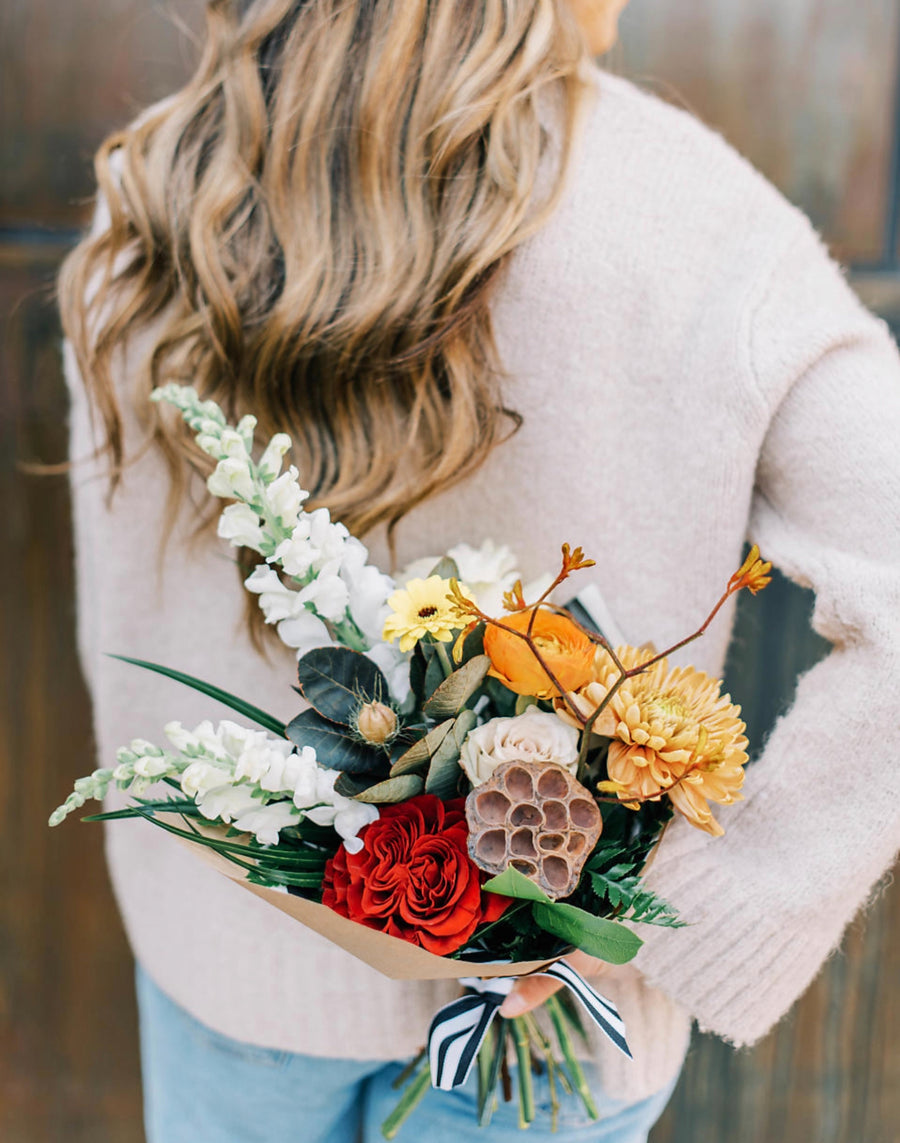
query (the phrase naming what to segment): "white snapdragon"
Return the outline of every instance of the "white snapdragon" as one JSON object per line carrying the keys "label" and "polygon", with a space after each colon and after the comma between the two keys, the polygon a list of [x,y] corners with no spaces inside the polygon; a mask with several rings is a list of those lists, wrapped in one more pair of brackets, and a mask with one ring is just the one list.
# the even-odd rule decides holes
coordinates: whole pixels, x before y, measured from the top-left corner
{"label": "white snapdragon", "polygon": [[284,456],[291,447],[292,443],[290,436],[284,433],[276,433],[271,439],[260,459],[258,466],[259,476],[265,481],[274,481],[280,474]]}
{"label": "white snapdragon", "polygon": [[294,528],[297,524],[301,507],[310,494],[301,488],[298,482],[298,470],[292,465],[289,470],[261,489],[261,499],[268,515],[277,519],[283,528],[289,530]]}
{"label": "white snapdragon", "polygon": [[217,530],[218,537],[229,541],[233,546],[250,548],[258,552],[262,551],[266,537],[257,513],[247,504],[240,502],[227,506],[220,515]]}
{"label": "white snapdragon", "polygon": [[263,845],[276,845],[279,840],[279,834],[281,830],[297,824],[303,816],[290,802],[274,802],[247,810],[234,820],[234,827],[238,830],[254,834],[258,842]]}
{"label": "white snapdragon", "polygon": [[292,442],[285,433],[274,434],[256,464],[252,458],[255,417],[244,417],[236,427],[229,426],[221,409],[213,401],[201,401],[194,389],[172,384],[154,390],[153,400],[173,403],[196,434],[199,446],[218,463],[206,484],[211,494],[238,502],[223,508],[217,534],[235,546],[250,548],[281,569],[298,587],[282,583],[273,568],[269,576],[258,567],[244,585],[257,595],[267,622],[276,624],[281,640],[300,651],[334,642],[362,652],[380,641],[388,598],[396,585],[368,563],[368,551],[341,523],[332,521],[326,507],[307,513],[303,507],[310,494],[301,487],[295,466],[282,473],[283,459]]}
{"label": "white snapdragon", "polygon": [[97,770],[90,776],[78,779],[67,801],[53,813],[49,822],[54,826],[89,799],[103,799],[112,783],[139,795],[161,778],[177,780],[183,794],[195,802],[202,816],[253,834],[261,845],[277,844],[279,832],[307,817],[317,824],[332,826],[352,850],[358,831],[379,816],[376,807],[364,806],[335,792],[339,772],[320,766],[313,746],[296,747],[288,740],[223,719],[216,727],[206,719],[190,731],[179,722],[169,722],[164,731],[175,752],[166,751],[146,740],[136,739],[118,751],[116,769]]}

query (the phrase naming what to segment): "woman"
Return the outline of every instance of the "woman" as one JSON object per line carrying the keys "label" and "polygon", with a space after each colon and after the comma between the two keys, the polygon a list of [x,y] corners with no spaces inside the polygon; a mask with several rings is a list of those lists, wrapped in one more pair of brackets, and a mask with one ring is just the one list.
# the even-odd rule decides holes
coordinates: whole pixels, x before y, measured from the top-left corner
{"label": "woman", "polygon": [[[654,863],[651,883],[691,925],[651,931],[633,967],[588,966],[626,1017],[635,1063],[594,1046],[605,1121],[565,1124],[573,1139],[642,1141],[677,1079],[692,1020],[740,1045],[760,1038],[805,988],[897,849],[900,770],[891,764],[900,695],[900,363],[886,327],[860,307],[806,219],[719,138],[691,118],[586,63],[612,43],[622,0],[214,0],[205,53],[192,83],[106,143],[96,165],[106,205],[61,275],[75,458],[101,451],[74,471],[80,642],[102,758],[137,733],[153,738],[168,718],[200,721],[209,703],[101,657],[107,649],[170,664],[225,685],[284,718],[295,713],[288,653],[247,626],[239,575],[201,524],[209,502],[186,461],[199,462],[171,422],[151,422],[146,393],[161,379],[189,380],[230,408],[292,433],[302,477],[386,566],[488,535],[520,552],[527,575],[552,565],[562,540],[580,543],[598,560],[598,581],[628,640],[669,640],[694,626],[752,538],[789,576],[816,589],[815,625],[835,650],[801,681],[796,701],[747,777],[745,802],[721,814],[725,839],[673,827]],[[153,1142],[302,1139],[312,1143],[375,1139],[400,1062],[419,1047],[432,1012],[453,993],[447,984],[391,982],[242,892],[157,832],[118,822],[107,831],[112,878],[137,960],[148,1137]],[[505,1109],[485,1137],[464,1093],[428,1097],[417,1118],[431,1140],[517,1137]],[[696,666],[719,674],[729,634],[724,622],[691,651]],[[542,1000],[547,983],[524,983],[508,1009]]]}

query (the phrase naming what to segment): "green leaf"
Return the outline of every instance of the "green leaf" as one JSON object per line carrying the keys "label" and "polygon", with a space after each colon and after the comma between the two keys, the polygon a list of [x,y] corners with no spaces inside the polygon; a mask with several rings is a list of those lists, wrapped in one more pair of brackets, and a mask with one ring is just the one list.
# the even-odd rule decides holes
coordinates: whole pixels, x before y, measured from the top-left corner
{"label": "green leaf", "polygon": [[451,557],[443,556],[430,572],[428,578],[432,576],[438,576],[444,579],[449,579],[454,578],[458,580],[460,575],[457,563]]}
{"label": "green leaf", "polygon": [[323,767],[345,771],[352,774],[371,773],[383,768],[385,761],[384,754],[354,739],[347,729],[322,718],[315,710],[309,709],[295,717],[287,726],[286,733],[289,740],[299,747],[310,746],[316,750],[317,760]]}
{"label": "green leaf", "polygon": [[285,737],[286,728],[284,723],[253,705],[211,684],[205,682],[185,673],[150,662],[111,653],[110,657],[161,674],[196,690],[222,703],[280,737]]}
{"label": "green leaf", "polygon": [[490,657],[483,655],[471,659],[442,682],[423,706],[424,713],[430,717],[439,718],[457,714],[461,711],[465,704],[478,689],[486,676],[491,664]]}
{"label": "green leaf", "polygon": [[389,778],[370,787],[354,796],[355,800],[368,804],[386,804],[403,802],[422,793],[425,787],[424,779],[420,775],[412,774],[405,774],[400,776]]}
{"label": "green leaf", "polygon": [[384,676],[375,663],[362,653],[345,648],[324,647],[309,652],[298,661],[298,680],[302,695],[320,715],[334,723],[349,726],[354,712],[363,702],[384,702],[389,700],[389,689]]}
{"label": "green leaf", "polygon": [[510,865],[504,872],[492,878],[484,883],[483,889],[493,893],[522,900],[526,900],[553,905],[552,901],[538,885],[514,867]]}
{"label": "green leaf", "polygon": [[434,754],[453,725],[454,719],[448,719],[431,730],[414,744],[396,760],[391,768],[391,776],[397,776],[421,768],[425,768]]}
{"label": "green leaf", "polygon": [[526,712],[532,706],[538,707],[538,701],[534,696],[526,695],[519,695],[516,700],[515,707],[515,715],[520,715]]}
{"label": "green leaf", "polygon": [[555,902],[551,904],[535,903],[532,907],[533,918],[538,926],[589,954],[612,964],[624,964],[632,960],[643,943],[632,931],[620,923],[596,916],[586,911],[562,902]]}
{"label": "green leaf", "polygon": [[477,719],[475,712],[470,710],[463,710],[453,723],[431,760],[425,784],[425,790],[445,800],[456,795],[460,773],[459,758],[463,742],[471,729],[475,726]]}

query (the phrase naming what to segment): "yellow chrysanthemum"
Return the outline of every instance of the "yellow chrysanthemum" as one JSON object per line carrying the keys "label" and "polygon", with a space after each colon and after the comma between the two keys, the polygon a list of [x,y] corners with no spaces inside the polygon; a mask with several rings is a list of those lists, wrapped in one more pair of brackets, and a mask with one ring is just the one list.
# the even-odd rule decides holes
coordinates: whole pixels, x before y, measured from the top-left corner
{"label": "yellow chrysanthemum", "polygon": [[[626,803],[639,799],[657,799],[668,792],[674,806],[696,826],[716,836],[723,832],[711,813],[708,803],[729,804],[739,799],[747,759],[745,725],[740,719],[740,708],[720,693],[720,681],[690,667],[670,669],[666,660],[661,660],[647,670],[626,680],[593,724],[594,733],[613,739],[608,756],[609,790]],[[608,654],[600,651],[595,661],[596,680],[568,698],[586,718],[599,706],[620,674]],[[652,657],[652,650],[621,647],[615,651],[627,670]],[[558,712],[568,721],[575,721],[557,702]]]}
{"label": "yellow chrysanthemum", "polygon": [[[383,639],[390,643],[399,638],[401,652],[410,651],[426,634],[441,642],[448,642],[452,640],[454,632],[461,627],[456,608],[450,599],[450,580],[435,575],[424,579],[411,579],[404,588],[393,593],[387,601],[392,613],[385,622],[383,630]],[[468,592],[464,585],[458,585],[465,596]]]}

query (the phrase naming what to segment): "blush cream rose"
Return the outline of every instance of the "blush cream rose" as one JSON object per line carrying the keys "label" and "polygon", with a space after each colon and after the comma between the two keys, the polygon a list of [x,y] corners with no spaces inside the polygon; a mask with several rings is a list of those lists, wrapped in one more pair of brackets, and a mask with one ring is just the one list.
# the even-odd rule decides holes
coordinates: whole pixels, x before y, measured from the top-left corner
{"label": "blush cream rose", "polygon": [[489,779],[497,766],[507,761],[544,762],[559,765],[574,775],[577,769],[578,749],[578,731],[560,720],[555,714],[544,712],[532,707],[519,716],[492,719],[469,733],[462,747],[460,763],[473,786],[477,786]]}

